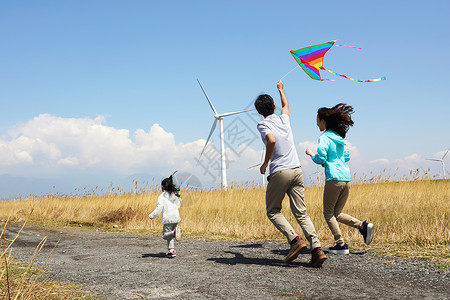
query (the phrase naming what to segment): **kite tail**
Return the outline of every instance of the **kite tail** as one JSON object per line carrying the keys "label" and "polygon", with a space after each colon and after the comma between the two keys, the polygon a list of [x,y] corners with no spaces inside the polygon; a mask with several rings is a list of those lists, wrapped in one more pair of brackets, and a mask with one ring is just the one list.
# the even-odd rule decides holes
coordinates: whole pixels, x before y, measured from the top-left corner
{"label": "kite tail", "polygon": [[340,79],[341,79],[343,78],[331,79],[326,79],[322,78],[319,80],[324,81],[336,81]]}
{"label": "kite tail", "polygon": [[[326,69],[323,67],[321,67],[321,70],[323,70],[338,76],[354,81],[359,82],[375,82],[379,81],[386,80],[386,76],[385,78],[384,76],[376,79],[362,80],[352,78],[345,75],[339,74],[333,71]],[[326,79],[321,79],[324,80],[328,80]],[[331,81],[330,79],[329,81]]]}

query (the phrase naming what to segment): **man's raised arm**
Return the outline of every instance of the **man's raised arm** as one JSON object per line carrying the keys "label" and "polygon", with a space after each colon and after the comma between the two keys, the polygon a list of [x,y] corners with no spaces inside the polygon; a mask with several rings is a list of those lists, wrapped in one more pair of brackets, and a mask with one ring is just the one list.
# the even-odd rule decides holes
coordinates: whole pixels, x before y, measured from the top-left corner
{"label": "man's raised arm", "polygon": [[282,114],[286,114],[289,115],[289,106],[288,101],[285,95],[283,90],[284,86],[283,82],[280,79],[277,84],[277,87],[279,91],[281,100],[282,108]]}

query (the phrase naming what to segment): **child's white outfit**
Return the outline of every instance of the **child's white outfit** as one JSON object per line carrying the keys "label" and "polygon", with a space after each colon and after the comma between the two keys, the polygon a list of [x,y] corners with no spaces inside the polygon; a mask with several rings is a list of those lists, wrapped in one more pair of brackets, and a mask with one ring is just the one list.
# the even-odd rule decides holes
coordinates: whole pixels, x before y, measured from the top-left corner
{"label": "child's white outfit", "polygon": [[158,198],[157,204],[155,210],[149,214],[149,218],[153,219],[157,217],[162,213],[163,235],[163,239],[167,240],[168,249],[174,249],[175,232],[177,225],[181,220],[178,208],[179,209],[181,205],[181,198],[174,193],[169,193],[165,190]]}

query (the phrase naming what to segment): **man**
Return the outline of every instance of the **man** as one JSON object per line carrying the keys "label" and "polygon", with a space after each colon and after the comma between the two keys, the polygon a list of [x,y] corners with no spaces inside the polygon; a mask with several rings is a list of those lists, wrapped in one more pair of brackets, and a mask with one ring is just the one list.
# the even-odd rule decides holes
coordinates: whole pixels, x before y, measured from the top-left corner
{"label": "man", "polygon": [[282,109],[282,113],[279,117],[274,113],[275,109],[273,98],[269,95],[265,94],[258,96],[255,102],[255,107],[259,114],[263,115],[264,119],[256,125],[266,146],[266,152],[265,159],[260,168],[261,174],[266,174],[266,170],[270,160],[268,183],[266,194],[266,209],[268,218],[280,232],[286,236],[291,247],[285,261],[290,262],[297,258],[300,253],[306,249],[306,244],[296,233],[294,229],[286,219],[281,212],[282,202],[287,193],[289,197],[291,210],[311,245],[312,258],[310,262],[310,266],[315,267],[319,267],[327,258],[321,248],[320,242],[312,222],[306,212],[306,208],[304,198],[304,191],[303,176],[300,164],[296,150],[290,124],[289,108],[288,101],[283,91],[284,85],[281,80],[276,84],[280,94]]}

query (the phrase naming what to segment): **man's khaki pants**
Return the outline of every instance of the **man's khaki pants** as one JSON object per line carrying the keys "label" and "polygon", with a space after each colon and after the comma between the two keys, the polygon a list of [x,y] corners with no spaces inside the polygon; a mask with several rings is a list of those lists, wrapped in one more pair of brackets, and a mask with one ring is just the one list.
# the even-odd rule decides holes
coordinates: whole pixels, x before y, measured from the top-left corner
{"label": "man's khaki pants", "polygon": [[298,168],[283,170],[271,174],[268,178],[269,183],[268,184],[266,194],[266,205],[267,215],[269,219],[280,232],[285,235],[289,243],[298,236],[293,228],[283,215],[281,212],[282,206],[282,202],[286,194],[288,194],[290,201],[290,207],[293,214],[300,226],[304,234],[311,245],[311,249],[313,249],[320,246],[320,242],[313,224],[307,213],[304,198],[304,191],[303,176],[301,168],[299,166]]}

